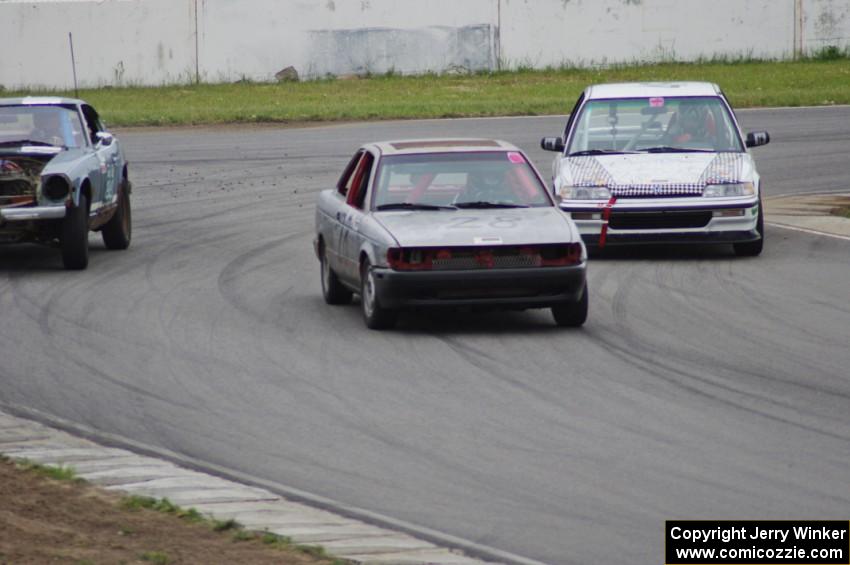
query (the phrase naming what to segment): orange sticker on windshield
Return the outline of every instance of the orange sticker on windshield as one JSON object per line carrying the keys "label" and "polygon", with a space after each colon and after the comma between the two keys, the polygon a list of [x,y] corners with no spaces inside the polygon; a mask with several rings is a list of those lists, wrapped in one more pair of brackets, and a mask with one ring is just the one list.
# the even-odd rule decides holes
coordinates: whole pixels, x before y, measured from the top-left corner
{"label": "orange sticker on windshield", "polygon": [[665,103],[665,99],[662,97],[653,97],[648,100],[650,101],[649,102],[651,107],[656,108],[664,107]]}
{"label": "orange sticker on windshield", "polygon": [[525,161],[521,154],[517,152],[508,152],[507,154],[509,159],[512,163],[519,164],[525,163]]}

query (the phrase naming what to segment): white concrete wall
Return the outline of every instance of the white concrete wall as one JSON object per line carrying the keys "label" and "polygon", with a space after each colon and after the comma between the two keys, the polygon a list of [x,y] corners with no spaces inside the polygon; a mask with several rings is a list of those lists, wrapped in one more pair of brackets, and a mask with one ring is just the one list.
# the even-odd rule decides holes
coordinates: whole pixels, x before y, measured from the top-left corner
{"label": "white concrete wall", "polygon": [[568,65],[585,65],[619,62],[652,62],[670,60],[690,60],[718,55],[738,56],[743,55],[772,58],[792,55],[794,34],[794,0],[503,0],[501,21],[502,55],[509,65],[530,65],[536,67]]}
{"label": "white concrete wall", "polygon": [[134,84],[155,84],[183,81],[195,75],[193,0],[18,2],[0,0],[0,84],[8,88],[18,86],[71,88],[73,83],[68,33],[72,31],[79,83],[90,86]]}
{"label": "white concrete wall", "polygon": [[[496,5],[492,0],[431,0],[427,1],[397,0],[206,0],[200,9],[200,58],[203,75],[210,80],[248,78],[256,80],[270,80],[277,71],[293,65],[302,76],[372,72],[381,73],[391,69],[401,72],[442,71],[453,64],[462,64],[463,47],[475,47],[472,57],[478,69],[486,59],[486,69],[495,65],[495,53],[489,59],[482,51],[494,48]],[[452,33],[458,29],[489,25],[493,31],[484,42],[469,33]],[[460,36],[460,45],[450,43]],[[404,10],[398,7],[404,1]]]}
{"label": "white concrete wall", "polygon": [[846,47],[850,44],[850,0],[806,0],[803,21],[803,46],[806,51],[815,51],[831,45]]}
{"label": "white concrete wall", "polygon": [[[791,57],[797,44],[810,51],[829,45],[850,47],[850,0],[0,0],[0,84],[8,89],[20,86],[69,88],[72,84],[67,32],[73,32],[81,86],[188,82],[198,74],[203,81],[272,80],[275,72],[292,65],[304,78],[327,74],[445,71],[458,67],[476,70],[523,65],[538,67],[644,61],[685,60],[718,56]],[[795,6],[803,5],[803,16],[798,27]]]}

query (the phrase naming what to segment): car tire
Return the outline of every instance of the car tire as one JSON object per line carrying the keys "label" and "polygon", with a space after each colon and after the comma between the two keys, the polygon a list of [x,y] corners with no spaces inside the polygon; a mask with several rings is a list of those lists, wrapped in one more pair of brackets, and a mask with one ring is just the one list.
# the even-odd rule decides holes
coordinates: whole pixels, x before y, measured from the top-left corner
{"label": "car tire", "polygon": [[328,262],[324,245],[320,246],[320,277],[323,297],[326,303],[330,305],[341,305],[350,303],[352,298],[353,293],[340,282],[337,275],[330,266]]}
{"label": "car tire", "polygon": [[130,182],[125,180],[122,184],[119,194],[118,201],[118,206],[112,217],[104,226],[101,234],[105,245],[108,249],[115,250],[123,250],[128,248],[130,244],[132,235],[132,218],[130,200]]}
{"label": "car tire", "polygon": [[370,263],[367,258],[361,267],[361,308],[363,313],[364,321],[367,327],[374,330],[387,329],[394,327],[397,321],[398,312],[394,310],[383,308],[380,304],[377,294],[374,275],[374,271]]}
{"label": "car tire", "polygon": [[762,252],[764,244],[764,210],[759,199],[759,210],[757,220],[757,230],[760,236],[760,237],[757,241],[737,243],[733,244],[735,254],[740,257],[752,257],[760,255]]}
{"label": "car tire", "polygon": [[88,241],[89,223],[89,209],[88,200],[85,194],[80,193],[78,205],[68,208],[66,216],[63,221],[60,244],[64,268],[71,270],[82,270],[87,268],[89,257],[89,245]]}
{"label": "car tire", "polygon": [[589,295],[586,281],[582,290],[582,295],[579,301],[564,303],[556,305],[551,308],[552,314],[556,324],[561,327],[579,327],[583,325],[587,319],[589,306]]}

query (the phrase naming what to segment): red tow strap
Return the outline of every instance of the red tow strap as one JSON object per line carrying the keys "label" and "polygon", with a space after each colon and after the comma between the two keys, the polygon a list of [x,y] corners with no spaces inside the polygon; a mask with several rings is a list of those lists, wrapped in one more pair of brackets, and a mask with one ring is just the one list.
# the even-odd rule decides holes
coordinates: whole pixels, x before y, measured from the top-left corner
{"label": "red tow strap", "polygon": [[603,224],[601,230],[599,242],[599,248],[604,248],[606,241],[607,237],[607,233],[611,212],[613,205],[616,203],[617,197],[613,195],[605,205],[602,214]]}

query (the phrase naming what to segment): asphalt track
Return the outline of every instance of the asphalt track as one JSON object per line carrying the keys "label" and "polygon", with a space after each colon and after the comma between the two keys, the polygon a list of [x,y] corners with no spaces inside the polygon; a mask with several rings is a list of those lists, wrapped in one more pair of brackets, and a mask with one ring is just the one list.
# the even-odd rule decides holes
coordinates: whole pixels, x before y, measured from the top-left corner
{"label": "asphalt track", "polygon": [[[196,464],[279,484],[544,563],[660,563],[665,519],[848,519],[850,487],[850,243],[768,226],[765,254],[755,259],[736,259],[728,249],[696,248],[618,253],[590,262],[591,317],[583,330],[558,330],[547,312],[403,316],[397,332],[366,331],[357,307],[328,307],[320,297],[318,266],[311,249],[315,193],[333,184],[350,155],[362,141],[417,136],[493,136],[510,140],[527,149],[547,175],[550,156],[537,149],[538,138],[561,131],[562,117],[356,124],[300,129],[270,127],[120,131],[133,167],[135,233],[128,252],[107,252],[96,238],[88,271],[63,272],[57,251],[33,246],[0,247],[0,404],[19,413],[34,413],[173,453]],[[745,129],[768,129],[774,140],[755,154],[769,194],[849,189],[850,108],[740,111]]]}

